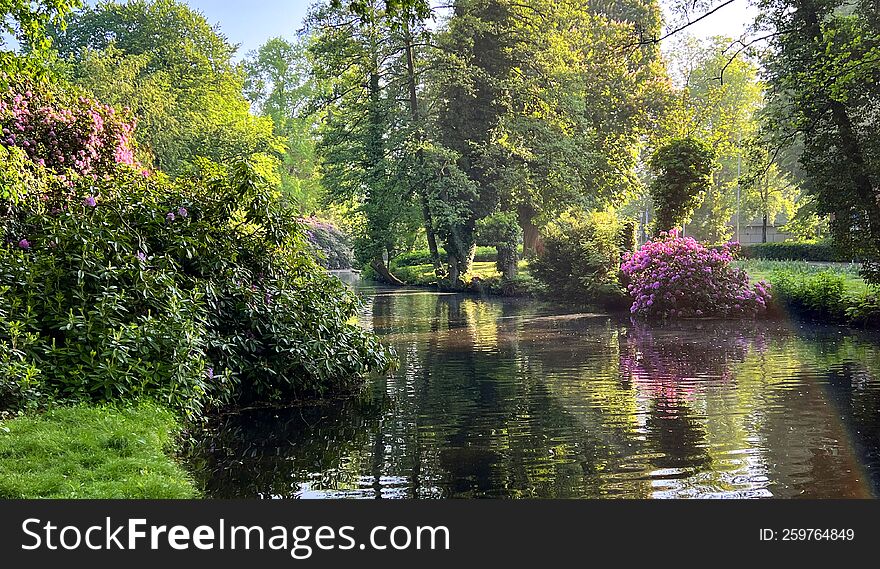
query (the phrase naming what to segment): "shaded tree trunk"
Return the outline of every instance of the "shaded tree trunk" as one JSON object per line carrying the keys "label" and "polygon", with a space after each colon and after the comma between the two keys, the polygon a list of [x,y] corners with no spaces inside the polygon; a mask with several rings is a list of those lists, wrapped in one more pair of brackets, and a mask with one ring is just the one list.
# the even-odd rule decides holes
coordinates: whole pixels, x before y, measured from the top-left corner
{"label": "shaded tree trunk", "polygon": [[538,226],[534,224],[534,220],[538,213],[531,206],[525,205],[520,205],[517,209],[517,215],[520,227],[523,233],[523,256],[526,257],[534,256],[540,253],[541,243],[540,232]]}
{"label": "shaded tree trunk", "polygon": [[395,276],[390,270],[382,258],[376,258],[370,263],[373,269],[385,283],[395,286],[403,286],[405,283]]}
{"label": "shaded tree trunk", "polygon": [[765,210],[762,217],[762,243],[767,243],[768,220],[768,215]]}

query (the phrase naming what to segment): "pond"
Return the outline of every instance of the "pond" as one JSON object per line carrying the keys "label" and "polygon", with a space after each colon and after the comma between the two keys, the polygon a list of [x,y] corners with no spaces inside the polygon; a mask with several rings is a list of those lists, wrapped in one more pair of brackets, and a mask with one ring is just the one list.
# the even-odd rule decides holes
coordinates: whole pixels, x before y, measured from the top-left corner
{"label": "pond", "polygon": [[362,396],[309,407],[248,411],[222,418],[196,445],[188,462],[210,497],[389,498],[873,498],[880,487],[880,344],[878,337],[852,330],[791,321],[689,321],[660,326],[523,299],[483,298],[418,289],[390,289],[357,283],[365,301],[360,322],[397,350],[401,367],[388,377],[373,377]]}

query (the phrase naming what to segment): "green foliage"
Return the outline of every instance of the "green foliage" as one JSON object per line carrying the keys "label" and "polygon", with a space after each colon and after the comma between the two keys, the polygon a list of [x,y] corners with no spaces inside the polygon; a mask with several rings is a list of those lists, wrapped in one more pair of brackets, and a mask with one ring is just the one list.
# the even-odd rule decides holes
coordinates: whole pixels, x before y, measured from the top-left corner
{"label": "green foliage", "polygon": [[358,302],[343,284],[315,264],[295,215],[260,173],[260,162],[242,162],[228,169],[216,167],[206,180],[172,184],[162,176],[144,177],[139,171],[121,166],[114,176],[71,185],[68,200],[49,209],[37,188],[17,204],[5,201],[0,223],[5,242],[0,249],[0,307],[5,323],[0,330],[0,343],[11,348],[2,365],[15,371],[16,385],[3,391],[22,394],[36,387],[54,398],[93,401],[126,400],[148,396],[193,416],[199,414],[206,406],[313,396],[353,386],[362,373],[390,366],[390,358],[373,337],[351,322]]}
{"label": "green foliage", "polygon": [[[65,18],[70,12],[82,4],[81,0],[0,0],[0,87],[4,87],[8,78],[12,77],[45,75],[47,68],[47,52],[51,44],[45,30],[48,23],[63,27]],[[6,49],[9,38],[17,39],[28,51],[24,56],[13,50]]]}
{"label": "green foliage", "polygon": [[836,262],[847,261],[830,241],[820,241],[818,242],[790,242],[766,243],[742,246],[740,254],[741,257],[747,259],[759,259],[778,260],[824,262]]}
{"label": "green foliage", "polygon": [[816,197],[817,213],[831,216],[830,226],[835,242],[850,255],[864,260],[863,273],[868,280],[880,284],[880,203],[876,198],[880,184],[880,131],[875,123],[880,84],[876,79],[880,65],[880,28],[876,1],[868,0],[849,2],[842,0],[761,0],[762,23],[769,33],[771,51],[766,63],[770,92],[766,129],[775,146],[793,146],[797,148],[807,191]]}
{"label": "green foliage", "polygon": [[794,308],[815,316],[833,319],[840,319],[845,313],[845,303],[846,281],[844,276],[832,271],[823,271],[808,275],[783,272],[775,273],[771,281],[774,293],[777,297]]}
{"label": "green foliage", "polygon": [[352,224],[355,252],[362,266],[373,265],[384,273],[383,278],[394,283],[395,279],[387,270],[383,258],[403,249],[402,244],[420,228],[420,211],[413,198],[417,185],[411,183],[410,165],[419,163],[412,122],[412,114],[405,104],[407,80],[403,75],[401,36],[392,31],[392,17],[377,7],[353,15],[343,6],[315,5],[307,24],[314,34],[309,45],[309,56],[317,89],[315,104],[325,109],[319,129],[318,155],[321,161],[323,175],[322,182],[331,202],[338,204],[355,203],[357,222]]}
{"label": "green foliage", "polygon": [[477,220],[499,209],[516,213],[523,228],[534,228],[569,207],[598,207],[621,201],[640,187],[636,172],[639,146],[652,127],[663,101],[662,65],[656,48],[633,41],[634,35],[658,30],[660,8],[652,2],[589,3],[569,1],[555,2],[457,1],[452,18],[439,35],[438,71],[431,77],[439,102],[436,120],[439,142],[456,156],[456,168],[473,183],[473,190],[438,202],[454,201],[462,206],[458,216],[443,216],[448,223],[446,248],[467,265]]}
{"label": "green foliage", "polygon": [[152,404],[142,403],[130,408],[78,406],[65,408],[54,408],[38,415],[29,414],[8,420],[0,420],[0,499],[181,499],[198,497],[199,493],[186,473],[168,454],[173,448],[180,426],[172,412]]}
{"label": "green foliage", "polygon": [[[711,244],[726,243],[734,234],[729,222],[735,214],[737,203],[737,186],[745,154],[745,143],[758,129],[758,112],[763,105],[762,84],[758,78],[758,66],[744,53],[733,53],[730,47],[733,42],[732,38],[716,37],[704,42],[687,36],[668,51],[672,77],[682,87],[677,91],[674,103],[664,116],[664,132],[673,138],[692,136],[705,142],[715,149],[718,163],[710,185],[687,225],[687,234],[700,241]],[[740,213],[746,219],[755,212]]]}
{"label": "green foliage", "polygon": [[656,207],[655,222],[656,232],[677,229],[687,222],[695,209],[700,203],[706,190],[710,187],[712,173],[715,168],[715,151],[702,141],[692,138],[675,139],[657,150],[651,160],[651,168],[656,175],[651,187],[652,196]]}
{"label": "green foliage", "polygon": [[531,274],[548,288],[551,294],[565,298],[586,302],[615,302],[623,298],[624,294],[618,282],[618,275],[621,257],[620,226],[612,214],[604,213],[585,214],[578,212],[567,212],[547,226],[544,233],[544,250],[529,266]]}
{"label": "green foliage", "polygon": [[[63,61],[61,70],[68,79],[90,91],[103,102],[131,110],[139,119],[138,140],[151,155],[153,167],[175,175],[193,173],[200,156],[219,163],[226,163],[258,152],[275,153],[283,147],[274,135],[271,119],[251,116],[249,103],[242,94],[244,79],[232,60],[236,48],[199,14],[184,4],[173,0],[135,0],[124,3],[103,2],[74,13],[65,29],[53,29],[53,43]],[[142,161],[151,164],[145,155]]]}
{"label": "green foliage", "polygon": [[792,310],[816,318],[867,327],[880,327],[880,297],[876,288],[864,287],[864,283],[859,287],[853,287],[853,275],[833,269],[822,269],[811,271],[805,271],[798,267],[785,268],[776,266],[769,275],[775,297]]}
{"label": "green foliage", "polygon": [[281,168],[282,179],[281,184],[283,193],[296,202],[302,215],[312,215],[321,208],[325,197],[321,187],[314,133],[321,115],[312,108],[317,88],[311,74],[305,42],[293,43],[281,38],[272,38],[255,51],[250,53],[243,64],[245,75],[244,92],[256,112],[273,120],[276,134],[284,140],[284,149]]}
{"label": "green foliage", "polygon": [[500,212],[489,216],[479,221],[477,225],[476,244],[493,247],[497,250],[496,264],[498,271],[508,278],[514,278],[516,271],[516,267],[519,260],[518,249],[522,235],[516,214]]}

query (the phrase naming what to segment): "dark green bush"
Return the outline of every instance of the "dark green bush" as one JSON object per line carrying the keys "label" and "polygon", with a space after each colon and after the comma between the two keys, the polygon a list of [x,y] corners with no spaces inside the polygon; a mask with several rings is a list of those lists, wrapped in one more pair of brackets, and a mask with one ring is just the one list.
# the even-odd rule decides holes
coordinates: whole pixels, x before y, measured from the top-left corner
{"label": "dark green bush", "polygon": [[617,304],[623,294],[620,288],[618,278],[621,253],[621,225],[612,215],[604,213],[566,213],[544,230],[544,250],[529,266],[531,274],[546,286],[551,294],[574,300]]}
{"label": "dark green bush", "polygon": [[819,242],[787,242],[755,244],[742,246],[740,254],[740,258],[751,259],[782,260],[819,262],[848,262],[849,260],[836,250],[830,241],[821,241]]}
{"label": "dark green bush", "polygon": [[68,202],[53,205],[43,199],[44,189],[32,187],[15,202],[3,199],[0,220],[3,242],[0,246],[0,310],[4,319],[0,331],[0,370],[6,371],[0,397],[10,400],[36,390],[64,400],[106,401],[150,397],[193,415],[212,405],[313,396],[346,387],[368,370],[387,368],[391,358],[374,337],[352,323],[358,303],[352,293],[315,263],[300,225],[261,174],[258,162],[244,162],[225,172],[218,167],[205,179],[173,184],[161,176],[146,176],[126,166],[107,179],[73,178],[67,190]]}

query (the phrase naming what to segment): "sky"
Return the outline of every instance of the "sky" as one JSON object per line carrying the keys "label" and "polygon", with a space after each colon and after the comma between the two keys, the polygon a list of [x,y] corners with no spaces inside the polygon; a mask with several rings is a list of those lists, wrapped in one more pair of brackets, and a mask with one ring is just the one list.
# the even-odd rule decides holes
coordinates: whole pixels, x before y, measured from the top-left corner
{"label": "sky", "polygon": [[[187,4],[202,12],[212,24],[217,24],[232,43],[240,45],[238,57],[256,49],[267,40],[278,36],[292,38],[301,27],[311,0],[185,0]],[[717,35],[724,35],[736,38],[741,36],[745,26],[754,19],[754,10],[749,8],[749,0],[736,0],[704,20],[688,28],[688,32],[698,37],[709,37]]]}

